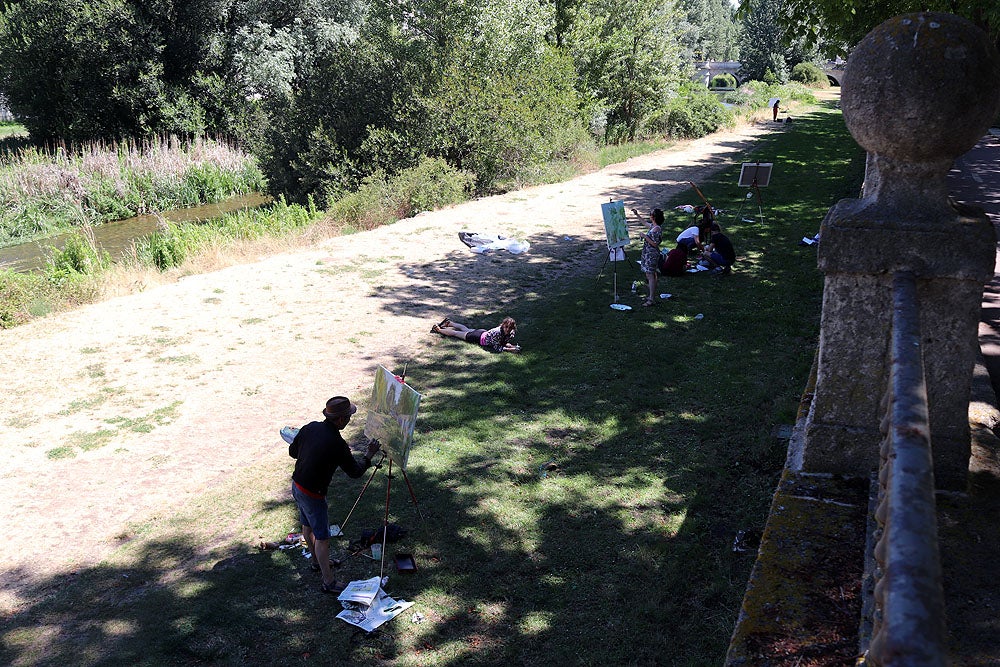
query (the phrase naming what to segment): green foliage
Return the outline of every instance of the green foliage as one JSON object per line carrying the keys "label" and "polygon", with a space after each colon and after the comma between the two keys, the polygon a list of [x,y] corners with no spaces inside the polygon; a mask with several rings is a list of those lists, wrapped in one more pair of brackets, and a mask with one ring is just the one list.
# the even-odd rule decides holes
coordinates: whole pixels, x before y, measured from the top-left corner
{"label": "green foliage", "polygon": [[260,190],[264,187],[263,175],[251,157],[222,142],[201,141],[181,142],[170,139],[139,143],[87,144],[74,151],[59,148],[53,151],[28,148],[0,158],[0,245],[9,245],[79,226],[123,219],[140,214],[220,201],[230,197]]}
{"label": "green foliage", "polygon": [[681,33],[679,37],[685,59],[696,61],[710,60],[721,61],[738,59],[738,43],[739,28],[734,17],[735,12],[729,0],[681,0],[679,4],[686,17],[686,21],[682,24]]}
{"label": "green foliage", "polygon": [[810,87],[825,88],[829,85],[827,76],[819,66],[810,62],[803,62],[793,66],[790,79]]}
{"label": "green foliage", "polygon": [[737,82],[735,77],[727,73],[723,73],[712,77],[709,87],[713,89],[718,88],[737,88]]}
{"label": "green foliage", "polygon": [[696,138],[704,136],[732,123],[733,114],[723,106],[716,95],[692,86],[687,86],[682,94],[671,100],[665,112],[652,122],[649,128],[654,132],[668,135],[675,138]]}
{"label": "green foliage", "polygon": [[474,54],[470,52],[467,58],[459,56],[444,70],[438,87],[423,101],[429,111],[432,153],[445,158],[452,165],[475,174],[478,193],[490,192],[498,182],[514,177],[523,167],[569,154],[583,138],[576,94],[572,86],[572,65],[567,57],[544,45],[540,57],[504,61],[497,58],[484,58],[473,67],[469,66]]}
{"label": "green foliage", "polygon": [[240,242],[271,236],[277,237],[302,228],[316,221],[320,215],[311,202],[306,206],[295,204],[287,204],[283,198],[268,206],[230,213],[216,219],[195,223],[166,223],[163,228],[146,237],[135,242],[132,255],[139,264],[154,267],[161,271],[180,266],[186,259],[195,255],[204,248],[211,245],[223,245],[229,242]]}
{"label": "green foliage", "polygon": [[101,250],[97,247],[88,229],[83,232],[67,235],[62,249],[53,249],[53,253],[46,265],[46,272],[50,281],[58,285],[79,275],[91,275],[101,272],[110,265],[110,257],[107,252]]}
{"label": "green foliage", "polygon": [[[748,0],[747,9],[743,19],[739,40],[741,69],[741,80],[763,80],[772,83],[783,83],[787,81],[786,49],[783,39],[783,30],[780,24],[780,18],[782,4],[780,0]],[[770,72],[770,81],[768,81],[768,72]]]}
{"label": "green foliage", "polygon": [[153,266],[161,271],[180,265],[188,253],[188,240],[182,235],[175,232],[173,226],[169,226],[166,230],[159,230],[148,236],[136,241],[134,245],[135,250],[134,254],[140,263]]}
{"label": "green foliage", "polygon": [[676,35],[678,14],[675,5],[668,0],[586,0],[580,7],[570,46],[580,77],[577,85],[583,99],[592,101],[590,106],[596,121],[591,124],[592,129],[601,132],[603,140],[610,143],[633,140],[641,136],[642,129],[651,117],[662,111],[673,88],[681,78],[679,70],[679,47]]}
{"label": "green foliage", "polygon": [[393,190],[398,198],[403,204],[400,217],[409,217],[423,211],[427,211],[464,201],[468,198],[474,184],[474,175],[452,168],[441,158],[425,158],[417,166],[403,171],[394,179]]}
{"label": "green foliage", "polygon": [[407,217],[422,211],[464,201],[472,189],[474,182],[474,175],[450,167],[444,160],[437,158],[426,158],[415,167],[403,171],[395,177],[390,178],[385,173],[380,171],[366,177],[358,189],[331,202],[329,213],[340,224],[355,229],[369,229]]}
{"label": "green foliage", "polygon": [[239,88],[222,84],[227,78],[227,17],[236,0],[192,0],[188,2],[138,2],[131,0],[24,0],[5,4],[0,20],[0,84],[15,115],[23,120],[35,142],[107,140],[175,133],[185,136],[233,132],[233,120],[244,115],[245,96]]}
{"label": "green foliage", "polygon": [[[877,3],[866,0],[785,0],[782,4],[783,10],[776,18],[787,34],[804,36],[810,44],[819,44],[846,56],[850,49],[869,32],[884,21],[894,16],[917,11],[938,11],[957,14],[973,22],[988,33],[995,44],[1000,48],[1000,4],[993,0],[965,0],[961,2],[950,0],[928,0],[916,3],[911,0],[883,0]],[[755,0],[741,0],[739,14],[745,16],[750,12]]]}
{"label": "green foliage", "polygon": [[787,101],[792,100],[813,104],[817,101],[811,89],[799,83],[791,83],[783,85],[770,84],[760,81],[751,81],[739,87],[736,91],[726,92],[724,101],[744,110],[754,110],[766,107],[769,100],[774,97]]}
{"label": "green foliage", "polygon": [[22,274],[6,269],[0,269],[0,328],[5,329],[20,325],[29,321],[34,317],[42,315],[48,312],[48,307],[44,306],[46,297],[52,288],[51,284],[42,276],[35,274]]}

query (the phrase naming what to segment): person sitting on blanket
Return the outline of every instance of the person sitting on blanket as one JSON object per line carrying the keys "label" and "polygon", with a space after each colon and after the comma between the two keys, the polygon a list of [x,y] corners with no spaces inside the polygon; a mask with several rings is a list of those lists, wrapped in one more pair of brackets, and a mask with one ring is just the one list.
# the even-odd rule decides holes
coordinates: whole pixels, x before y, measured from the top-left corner
{"label": "person sitting on blanket", "polygon": [[660,267],[661,274],[665,276],[678,277],[683,276],[687,270],[688,252],[688,246],[682,243],[678,243],[676,247],[664,255]]}
{"label": "person sitting on blanket", "polygon": [[516,333],[516,321],[510,317],[505,317],[499,326],[488,330],[470,328],[446,318],[431,328],[431,332],[445,336],[458,338],[477,345],[492,352],[520,352],[520,346],[511,343]]}

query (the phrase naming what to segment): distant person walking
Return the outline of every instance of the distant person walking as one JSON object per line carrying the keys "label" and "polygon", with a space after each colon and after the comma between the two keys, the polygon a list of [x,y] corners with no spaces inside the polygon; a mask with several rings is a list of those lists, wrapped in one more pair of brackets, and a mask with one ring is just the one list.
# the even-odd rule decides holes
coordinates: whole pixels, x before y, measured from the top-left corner
{"label": "distant person walking", "polygon": [[780,99],[778,98],[772,98],[769,101],[769,105],[772,110],[772,119],[776,122],[779,111]]}

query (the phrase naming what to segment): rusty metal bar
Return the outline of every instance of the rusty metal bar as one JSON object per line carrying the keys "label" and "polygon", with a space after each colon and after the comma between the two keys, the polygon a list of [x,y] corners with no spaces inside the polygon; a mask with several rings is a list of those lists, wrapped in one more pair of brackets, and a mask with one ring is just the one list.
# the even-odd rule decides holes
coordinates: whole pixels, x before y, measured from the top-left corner
{"label": "rusty metal bar", "polygon": [[915,275],[901,271],[893,276],[892,361],[887,420],[883,422],[885,438],[882,449],[879,500],[875,514],[881,535],[875,548],[876,572],[874,630],[868,654],[868,664],[889,667],[943,666],[947,664],[944,597],[938,547],[934,485],[927,397],[922,358],[918,300]]}

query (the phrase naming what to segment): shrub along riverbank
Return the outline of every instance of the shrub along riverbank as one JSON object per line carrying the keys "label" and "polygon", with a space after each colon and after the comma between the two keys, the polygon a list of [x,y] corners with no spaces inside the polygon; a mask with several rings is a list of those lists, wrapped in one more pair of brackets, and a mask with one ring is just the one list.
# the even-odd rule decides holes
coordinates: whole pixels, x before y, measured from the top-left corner
{"label": "shrub along riverbank", "polygon": [[60,147],[53,149],[22,147],[0,153],[0,246],[8,246],[79,227],[123,219],[142,214],[215,202],[263,189],[264,180],[254,158],[226,143],[201,139],[183,142],[171,137],[155,141],[112,145],[90,144],[78,148]]}

